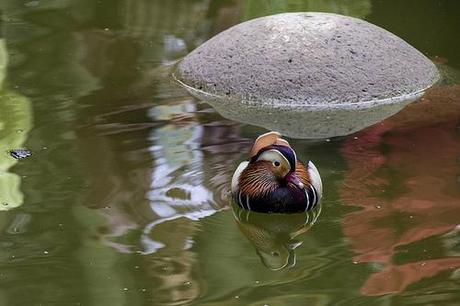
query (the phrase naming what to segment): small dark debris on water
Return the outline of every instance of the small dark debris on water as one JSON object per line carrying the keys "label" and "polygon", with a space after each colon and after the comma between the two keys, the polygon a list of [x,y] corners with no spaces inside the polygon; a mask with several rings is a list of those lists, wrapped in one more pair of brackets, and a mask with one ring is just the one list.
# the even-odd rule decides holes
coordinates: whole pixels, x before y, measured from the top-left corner
{"label": "small dark debris on water", "polygon": [[31,156],[32,154],[32,152],[28,150],[24,149],[18,149],[16,150],[12,150],[9,152],[12,157],[16,159],[23,159]]}

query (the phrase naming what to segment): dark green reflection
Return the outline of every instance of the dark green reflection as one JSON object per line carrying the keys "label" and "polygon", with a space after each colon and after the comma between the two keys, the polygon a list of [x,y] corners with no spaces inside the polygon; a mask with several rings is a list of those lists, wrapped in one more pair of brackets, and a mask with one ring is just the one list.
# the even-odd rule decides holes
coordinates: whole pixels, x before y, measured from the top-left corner
{"label": "dark green reflection", "polygon": [[390,0],[374,0],[372,3],[372,13],[367,16],[366,20],[376,24],[399,36],[425,54],[429,56],[436,62],[460,69],[460,40],[456,37],[460,27],[460,19],[458,15],[460,11],[460,2],[449,0],[440,1],[422,0],[410,0],[406,1]]}
{"label": "dark green reflection", "polygon": [[252,18],[284,12],[327,12],[341,14],[361,18],[365,18],[371,11],[372,5],[370,0],[344,0],[340,1],[336,0],[271,0],[267,1],[261,0],[256,0],[252,1],[243,1],[243,19],[247,20]]}

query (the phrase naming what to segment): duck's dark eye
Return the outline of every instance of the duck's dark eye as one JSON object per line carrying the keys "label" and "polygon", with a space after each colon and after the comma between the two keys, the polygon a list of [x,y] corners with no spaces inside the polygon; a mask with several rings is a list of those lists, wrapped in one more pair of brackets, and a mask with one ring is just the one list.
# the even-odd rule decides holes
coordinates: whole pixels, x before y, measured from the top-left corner
{"label": "duck's dark eye", "polygon": [[274,161],[273,165],[274,163],[274,167],[275,165],[276,167],[280,166],[280,162],[278,161]]}

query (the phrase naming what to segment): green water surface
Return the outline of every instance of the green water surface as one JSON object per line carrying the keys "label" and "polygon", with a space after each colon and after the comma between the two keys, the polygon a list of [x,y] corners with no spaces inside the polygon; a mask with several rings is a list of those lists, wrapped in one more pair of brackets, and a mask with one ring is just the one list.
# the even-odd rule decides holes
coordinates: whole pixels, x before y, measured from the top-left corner
{"label": "green water surface", "polygon": [[[455,0],[355,1],[321,0],[226,0],[1,0],[0,13],[0,305],[112,305],[272,305],[460,305],[460,72],[460,2]],[[220,31],[242,21],[264,15],[289,11],[320,11],[340,13],[368,20],[402,37],[438,64],[446,78],[421,100],[390,119],[347,137],[319,140],[289,140],[301,159],[314,161],[322,175],[325,193],[321,211],[299,216],[267,216],[232,210],[228,197],[231,176],[238,163],[245,159],[253,139],[266,130],[224,119],[207,104],[196,101],[168,78],[168,66]],[[33,156],[15,161],[8,153],[9,149],[31,149]]]}

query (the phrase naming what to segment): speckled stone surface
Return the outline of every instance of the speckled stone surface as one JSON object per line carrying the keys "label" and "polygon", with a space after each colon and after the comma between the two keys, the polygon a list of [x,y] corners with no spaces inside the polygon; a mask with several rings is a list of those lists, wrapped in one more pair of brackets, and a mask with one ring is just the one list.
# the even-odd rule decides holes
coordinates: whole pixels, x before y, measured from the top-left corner
{"label": "speckled stone surface", "polygon": [[[215,36],[186,56],[177,66],[174,77],[198,97],[207,100],[227,117],[245,122],[245,117],[256,115],[264,117],[263,123],[256,120],[251,123],[273,129],[277,127],[267,114],[271,108],[297,114],[308,112],[308,119],[315,116],[310,112],[326,111],[327,115],[318,121],[315,126],[318,130],[330,120],[332,110],[348,110],[380,107],[385,104],[404,104],[417,98],[439,78],[438,70],[430,60],[403,40],[381,28],[362,20],[330,13],[287,13],[250,20],[235,26]],[[360,120],[351,114],[345,118],[347,127],[342,131],[320,133],[316,136],[303,135],[309,126],[289,134],[296,137],[324,137],[348,134],[358,129],[349,120]],[[401,105],[392,109],[387,115],[395,113],[405,105]],[[253,114],[248,113],[248,108],[252,108]],[[303,120],[301,115],[295,120]],[[239,118],[242,111],[246,114]],[[340,120],[340,115],[334,120]]]}

